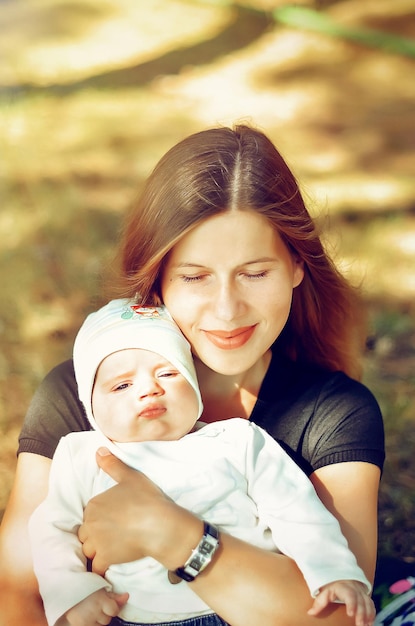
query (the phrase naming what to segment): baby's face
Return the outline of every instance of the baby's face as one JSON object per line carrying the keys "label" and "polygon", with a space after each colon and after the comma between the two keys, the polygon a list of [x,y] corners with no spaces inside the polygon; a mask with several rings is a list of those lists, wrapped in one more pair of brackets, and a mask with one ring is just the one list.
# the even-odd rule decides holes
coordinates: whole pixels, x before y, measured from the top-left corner
{"label": "baby's face", "polygon": [[95,420],[101,430],[109,439],[119,442],[125,442],[159,440],[177,440],[192,430],[198,416],[198,402],[196,394],[190,384],[174,366],[156,353],[140,349],[126,349],[111,354],[102,361],[98,369],[92,395],[92,409]]}

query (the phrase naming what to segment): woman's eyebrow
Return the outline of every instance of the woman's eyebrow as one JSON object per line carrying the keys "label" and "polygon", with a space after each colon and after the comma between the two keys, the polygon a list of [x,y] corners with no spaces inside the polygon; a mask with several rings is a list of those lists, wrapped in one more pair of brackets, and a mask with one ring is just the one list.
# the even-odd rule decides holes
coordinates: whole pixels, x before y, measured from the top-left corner
{"label": "woman's eyebrow", "polygon": [[[274,262],[278,261],[278,257],[261,257],[261,258],[245,261],[237,266],[242,267],[248,265],[250,265],[267,262]],[[174,266],[175,269],[186,268],[204,268],[209,266],[201,264],[192,262],[181,262]]]}
{"label": "woman's eyebrow", "polygon": [[263,257],[249,261],[244,262],[242,265],[250,265],[254,264],[270,262],[274,262],[278,260],[278,258],[276,257]]}

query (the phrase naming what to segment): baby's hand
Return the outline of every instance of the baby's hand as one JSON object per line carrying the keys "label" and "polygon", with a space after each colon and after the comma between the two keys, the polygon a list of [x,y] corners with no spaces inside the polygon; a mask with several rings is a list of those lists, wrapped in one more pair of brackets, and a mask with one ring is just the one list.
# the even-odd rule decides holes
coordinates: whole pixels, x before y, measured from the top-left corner
{"label": "baby's hand", "polygon": [[66,612],[65,616],[58,621],[56,626],[96,626],[109,624],[112,618],[116,616],[124,605],[128,600],[129,593],[117,594],[107,591],[104,589],[100,589],[85,598],[80,602]]}
{"label": "baby's hand", "polygon": [[346,605],[346,611],[348,616],[355,617],[355,626],[371,626],[375,618],[376,611],[372,600],[367,594],[366,588],[361,582],[350,580],[345,581],[337,581],[323,586],[320,591],[319,595],[315,598],[312,608],[308,611],[309,615],[316,616],[326,607],[332,602],[340,601]]}

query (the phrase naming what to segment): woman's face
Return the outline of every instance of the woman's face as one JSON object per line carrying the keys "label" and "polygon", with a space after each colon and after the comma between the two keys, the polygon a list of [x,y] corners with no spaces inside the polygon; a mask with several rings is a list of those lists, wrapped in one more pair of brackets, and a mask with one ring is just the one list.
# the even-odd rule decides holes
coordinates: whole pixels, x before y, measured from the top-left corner
{"label": "woman's face", "polygon": [[264,355],[281,332],[289,315],[293,290],[303,279],[303,264],[293,257],[280,237],[265,218],[252,211],[234,211],[220,214],[209,218],[181,239],[167,257],[161,285],[163,301],[191,345],[194,355],[213,371],[226,375],[236,375],[249,370]]}

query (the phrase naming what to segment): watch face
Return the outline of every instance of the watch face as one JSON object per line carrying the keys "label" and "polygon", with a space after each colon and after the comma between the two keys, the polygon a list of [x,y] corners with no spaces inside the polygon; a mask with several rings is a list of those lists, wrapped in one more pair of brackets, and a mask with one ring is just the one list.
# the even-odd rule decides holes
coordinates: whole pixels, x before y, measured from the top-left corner
{"label": "watch face", "polygon": [[168,576],[169,581],[173,584],[177,584],[181,579],[187,582],[193,581],[196,576],[205,569],[210,562],[219,545],[219,532],[217,528],[205,522],[204,525],[204,534],[201,540],[197,546],[193,551],[187,562],[181,567],[176,569],[174,573],[169,571]]}
{"label": "watch face", "polygon": [[213,543],[209,541],[204,537],[201,543],[199,544],[198,551],[201,555],[205,555],[206,556],[210,555],[213,550],[216,549],[217,543],[215,539]]}
{"label": "watch face", "polygon": [[202,566],[205,562],[206,558],[209,554],[209,552],[202,552],[202,550],[199,554],[199,552],[194,555],[193,556],[190,562],[191,563],[186,564],[186,570],[188,566],[190,568],[191,568],[199,572]]}

